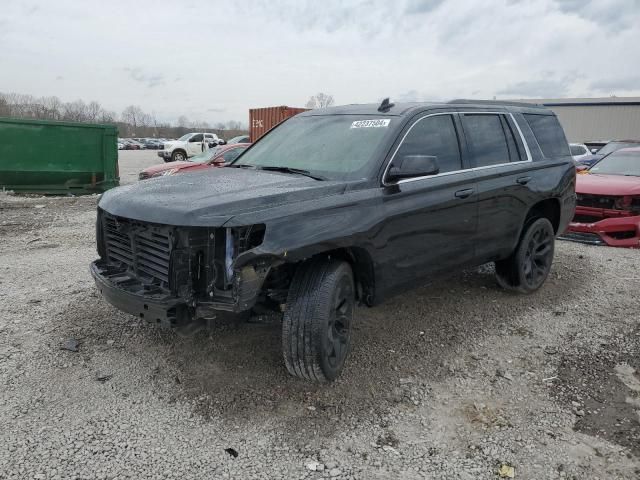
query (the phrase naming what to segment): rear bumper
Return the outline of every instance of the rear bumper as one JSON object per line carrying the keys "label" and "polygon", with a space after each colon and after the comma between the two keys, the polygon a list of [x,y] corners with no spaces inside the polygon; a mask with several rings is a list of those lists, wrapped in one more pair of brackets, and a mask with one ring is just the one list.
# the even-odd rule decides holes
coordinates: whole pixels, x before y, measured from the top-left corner
{"label": "rear bumper", "polygon": [[566,233],[561,238],[569,240],[598,245],[606,245],[614,247],[631,248],[640,248],[640,216],[625,216],[627,217],[607,218],[591,223],[571,222]]}

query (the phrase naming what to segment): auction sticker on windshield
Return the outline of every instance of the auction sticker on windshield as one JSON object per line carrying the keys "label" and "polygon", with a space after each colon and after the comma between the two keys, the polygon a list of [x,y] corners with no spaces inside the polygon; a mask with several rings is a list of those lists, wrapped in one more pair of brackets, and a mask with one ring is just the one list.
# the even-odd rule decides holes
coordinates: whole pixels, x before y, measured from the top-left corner
{"label": "auction sticker on windshield", "polygon": [[374,119],[370,120],[363,120],[357,121],[353,121],[350,128],[372,128],[387,127],[390,123],[390,119]]}

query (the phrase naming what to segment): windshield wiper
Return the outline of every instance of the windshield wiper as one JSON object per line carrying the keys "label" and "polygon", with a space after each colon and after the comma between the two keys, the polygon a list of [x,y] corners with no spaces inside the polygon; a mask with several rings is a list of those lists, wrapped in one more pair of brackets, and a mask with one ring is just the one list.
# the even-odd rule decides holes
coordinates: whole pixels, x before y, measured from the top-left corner
{"label": "windshield wiper", "polygon": [[241,168],[248,168],[255,169],[256,167],[255,165],[245,164],[232,164],[228,166],[230,167]]}
{"label": "windshield wiper", "polygon": [[283,166],[258,166],[259,169],[269,171],[273,171],[287,173],[297,174],[301,175],[317,180],[322,181],[326,180],[326,178],[313,174],[307,170],[289,167]]}

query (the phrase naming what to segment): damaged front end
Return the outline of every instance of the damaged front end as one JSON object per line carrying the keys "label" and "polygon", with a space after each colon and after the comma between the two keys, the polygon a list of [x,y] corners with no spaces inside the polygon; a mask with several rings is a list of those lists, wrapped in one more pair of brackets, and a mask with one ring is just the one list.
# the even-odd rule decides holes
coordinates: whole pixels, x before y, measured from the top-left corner
{"label": "damaged front end", "polygon": [[574,218],[562,238],[569,240],[596,245],[605,245],[626,248],[640,248],[640,197],[634,196],[612,196],[585,194],[577,194],[577,204]]}
{"label": "damaged front end", "polygon": [[91,264],[91,272],[102,295],[113,305],[126,312],[164,326],[176,326],[197,318],[212,318],[219,312],[239,313],[251,309],[255,304],[271,268],[279,262],[275,257],[260,257],[251,251],[262,243],[265,232],[264,224],[232,228],[220,227],[180,227],[156,224],[120,217],[99,209],[96,228],[99,259]]}

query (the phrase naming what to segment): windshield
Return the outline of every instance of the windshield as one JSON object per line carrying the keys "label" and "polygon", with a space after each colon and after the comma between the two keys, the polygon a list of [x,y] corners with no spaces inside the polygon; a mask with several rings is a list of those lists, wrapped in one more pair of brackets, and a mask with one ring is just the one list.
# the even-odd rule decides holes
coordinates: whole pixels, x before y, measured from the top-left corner
{"label": "windshield", "polygon": [[190,134],[186,134],[179,138],[178,141],[185,141],[189,139],[192,135],[192,134],[188,133]]}
{"label": "windshield", "polygon": [[205,163],[211,160],[216,154],[220,149],[219,147],[217,148],[207,150],[202,153],[192,157],[188,159],[189,161],[197,163]]}
{"label": "windshield", "polygon": [[617,151],[604,158],[594,165],[589,171],[592,173],[616,175],[640,176],[640,151],[635,151],[631,152],[627,151]]}
{"label": "windshield", "polygon": [[617,142],[609,142],[596,153],[599,155],[607,155],[620,149],[624,148],[635,147],[639,146],[639,143]]}
{"label": "windshield", "polygon": [[266,135],[250,149],[245,152],[233,165],[252,166],[259,168],[282,167],[303,170],[319,177],[334,180],[366,178],[375,164],[374,153],[388,135],[395,120],[389,117],[382,119],[356,115],[332,115],[330,116],[307,116],[291,118]]}

